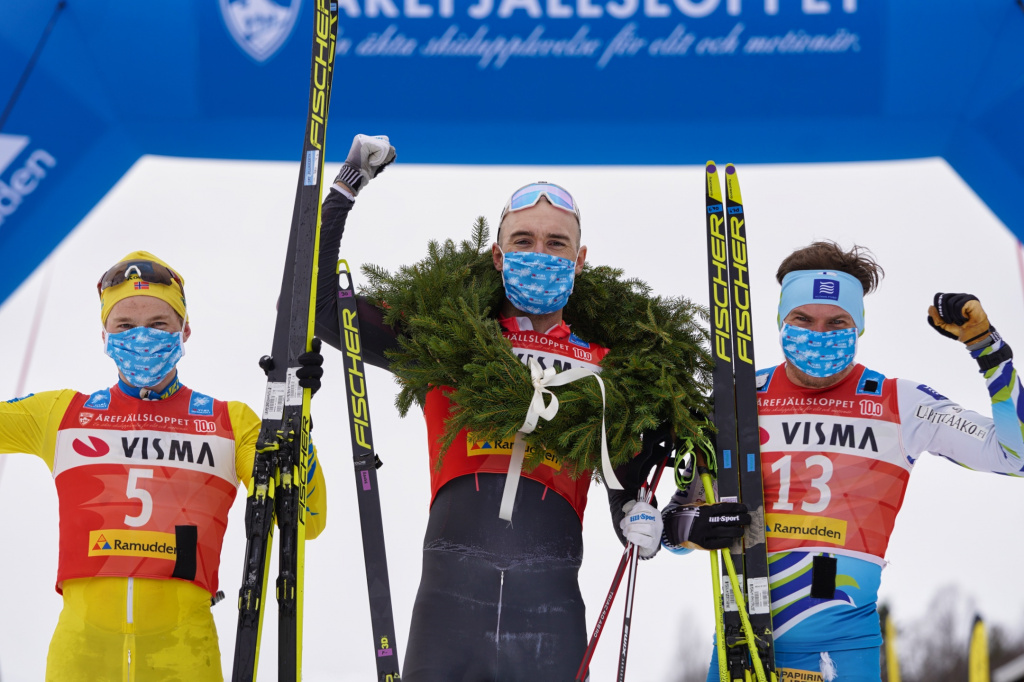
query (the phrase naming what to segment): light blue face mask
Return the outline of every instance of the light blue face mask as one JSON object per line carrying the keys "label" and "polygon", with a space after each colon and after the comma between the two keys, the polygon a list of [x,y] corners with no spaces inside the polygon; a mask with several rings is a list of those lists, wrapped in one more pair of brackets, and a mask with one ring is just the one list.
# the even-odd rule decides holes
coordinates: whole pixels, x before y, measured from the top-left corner
{"label": "light blue face mask", "polygon": [[547,314],[559,310],[565,306],[573,289],[576,261],[544,253],[530,252],[502,252],[503,256],[502,276],[506,295],[514,307],[530,314]]}
{"label": "light blue face mask", "polygon": [[150,388],[157,385],[173,369],[184,354],[183,332],[171,332],[145,327],[137,327],[116,333],[107,335],[105,353],[112,358],[127,382],[133,386],[144,388]]}
{"label": "light blue face mask", "polygon": [[827,332],[814,331],[797,327],[783,323],[780,333],[780,340],[784,354],[788,361],[798,369],[811,377],[824,378],[833,376],[844,370],[853,362],[856,352],[858,333],[857,327]]}

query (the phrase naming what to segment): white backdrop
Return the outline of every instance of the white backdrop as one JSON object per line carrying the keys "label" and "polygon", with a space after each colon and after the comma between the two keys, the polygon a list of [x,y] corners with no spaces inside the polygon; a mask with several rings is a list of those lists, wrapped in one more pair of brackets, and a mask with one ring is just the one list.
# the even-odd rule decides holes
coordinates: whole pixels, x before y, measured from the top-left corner
{"label": "white backdrop", "polygon": [[[100,273],[131,250],[151,250],[185,275],[193,333],[180,367],[184,383],[219,398],[245,401],[261,413],[265,380],[255,361],[269,350],[296,180],[295,164],[200,161],[144,157],[0,310],[0,400],[14,396],[35,309],[46,306],[25,393],[67,387],[90,393],[115,381],[114,365],[102,352],[95,283]],[[869,246],[888,272],[880,291],[869,297],[860,361],[886,374],[919,380],[970,407],[987,413],[989,400],[977,368],[961,345],[935,334],[924,321],[935,291],[969,291],[978,295],[1005,338],[1023,349],[1022,300],[1015,239],[942,160],[890,163],[740,167],[748,224],[758,367],[780,362],[775,321],[778,289],[773,272],[784,255],[818,237]],[[542,178],[565,185],[583,206],[583,239],[593,263],[619,266],[665,295],[683,294],[707,303],[702,167],[463,167],[396,164],[366,188],[351,216],[341,255],[354,265],[371,262],[392,268],[420,259],[430,238],[466,238],[477,214],[495,220],[510,191]],[[899,622],[920,618],[937,591],[959,587],[989,619],[1016,627],[1024,614],[1024,596],[1010,584],[1018,577],[1007,569],[1024,563],[1019,523],[1024,507],[1024,481],[970,472],[938,458],[925,456],[916,468],[890,548],[881,592]],[[325,386],[314,402],[315,439],[328,483],[329,523],[323,535],[307,547],[304,673],[306,680],[373,680],[373,659],[339,353],[327,352]],[[48,642],[62,604],[53,587],[57,555],[57,501],[46,467],[37,458],[17,454],[0,458],[0,673],[4,682],[42,680]],[[369,379],[375,441],[385,465],[379,472],[400,655],[404,656],[429,496],[425,428],[418,414],[400,421],[392,404],[396,389],[389,374],[370,368]],[[684,663],[700,667],[709,657],[713,622],[708,560],[701,554],[679,557],[664,553],[641,566],[630,653],[629,680],[676,680]],[[595,488],[586,517],[582,583],[591,628],[622,550],[610,526],[604,493]],[[243,536],[243,495],[235,503],[222,557],[221,586],[229,598],[214,608],[227,674],[233,649]],[[592,668],[594,682],[613,680],[622,611],[617,603]],[[270,603],[260,679],[275,678],[276,603]],[[52,275],[50,293],[41,301],[42,282]],[[666,477],[660,496],[669,497],[672,477]]]}

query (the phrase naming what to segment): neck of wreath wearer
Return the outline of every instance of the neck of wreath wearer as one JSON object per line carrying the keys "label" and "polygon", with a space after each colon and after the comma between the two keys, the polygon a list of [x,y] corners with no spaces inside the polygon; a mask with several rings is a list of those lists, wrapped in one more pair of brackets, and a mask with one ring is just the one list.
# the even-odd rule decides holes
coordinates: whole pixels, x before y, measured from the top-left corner
{"label": "neck of wreath wearer", "polygon": [[182,387],[176,369],[167,375],[160,383],[155,386],[147,388],[133,386],[125,380],[124,376],[119,373],[119,378],[118,385],[120,389],[124,394],[138,399],[147,400],[162,400],[170,397],[178,392]]}
{"label": "neck of wreath wearer", "polygon": [[543,314],[531,314],[520,310],[514,306],[506,299],[502,307],[501,316],[508,318],[526,318],[530,320],[533,330],[542,333],[546,333],[563,322],[562,316],[563,308],[551,313]]}
{"label": "neck of wreath wearer", "polygon": [[798,369],[794,365],[787,361],[785,365],[786,376],[792,383],[802,388],[817,390],[821,390],[831,388],[845,380],[852,372],[858,363],[853,362],[847,367],[838,373],[828,377],[813,377]]}

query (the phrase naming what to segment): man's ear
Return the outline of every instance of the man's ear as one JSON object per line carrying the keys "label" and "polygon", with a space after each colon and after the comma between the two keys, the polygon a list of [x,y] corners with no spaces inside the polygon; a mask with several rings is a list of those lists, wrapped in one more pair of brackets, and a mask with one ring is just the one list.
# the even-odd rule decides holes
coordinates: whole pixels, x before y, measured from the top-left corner
{"label": "man's ear", "polygon": [[495,269],[499,271],[503,271],[503,255],[500,248],[496,242],[492,246],[492,259]]}
{"label": "man's ear", "polygon": [[582,272],[585,262],[587,250],[587,246],[582,246],[580,249],[576,259],[575,274],[578,275]]}
{"label": "man's ear", "polygon": [[186,322],[183,329],[183,342],[188,340],[191,334],[190,324]]}

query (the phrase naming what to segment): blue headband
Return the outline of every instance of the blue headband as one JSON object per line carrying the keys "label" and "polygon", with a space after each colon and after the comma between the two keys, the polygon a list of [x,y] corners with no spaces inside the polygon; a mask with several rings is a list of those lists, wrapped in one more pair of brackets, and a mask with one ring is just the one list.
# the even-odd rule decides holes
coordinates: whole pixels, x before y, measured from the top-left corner
{"label": "blue headband", "polygon": [[780,329],[786,316],[794,309],[802,305],[811,304],[829,304],[838,306],[851,315],[860,335],[864,330],[864,321],[863,286],[858,279],[844,272],[799,270],[790,272],[783,278],[779,304],[778,323]]}

